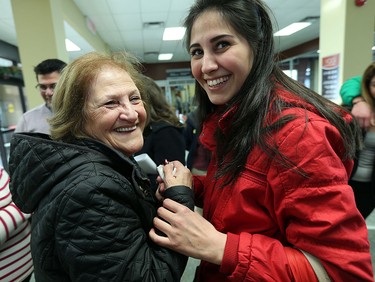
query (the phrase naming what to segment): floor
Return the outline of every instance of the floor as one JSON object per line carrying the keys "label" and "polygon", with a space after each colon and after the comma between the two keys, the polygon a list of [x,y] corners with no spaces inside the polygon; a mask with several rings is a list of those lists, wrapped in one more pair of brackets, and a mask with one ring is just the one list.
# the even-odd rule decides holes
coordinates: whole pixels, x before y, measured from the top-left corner
{"label": "floor", "polygon": [[[366,221],[369,233],[369,238],[371,246],[371,250],[372,260],[374,263],[375,259],[375,210],[367,219]],[[185,271],[181,279],[181,282],[192,282],[193,280],[196,266],[199,264],[199,260],[194,259],[190,257]],[[35,282],[35,279],[32,277],[33,278],[29,281],[31,282]],[[374,274],[375,272],[375,268],[373,263]]]}

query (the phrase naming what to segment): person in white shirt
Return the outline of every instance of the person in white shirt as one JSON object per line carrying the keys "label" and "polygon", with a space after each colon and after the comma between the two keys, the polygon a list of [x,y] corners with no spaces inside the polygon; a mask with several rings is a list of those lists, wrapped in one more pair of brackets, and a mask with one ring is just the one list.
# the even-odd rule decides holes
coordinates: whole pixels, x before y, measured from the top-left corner
{"label": "person in white shirt", "polygon": [[34,108],[26,112],[22,115],[15,128],[15,132],[37,132],[42,133],[49,134],[49,125],[47,121],[48,118],[52,117],[51,105],[52,97],[54,93],[54,89],[58,80],[60,77],[60,73],[66,65],[66,63],[58,59],[47,59],[38,64],[34,69],[34,70],[38,84],[36,86],[39,90],[42,97],[45,103]]}

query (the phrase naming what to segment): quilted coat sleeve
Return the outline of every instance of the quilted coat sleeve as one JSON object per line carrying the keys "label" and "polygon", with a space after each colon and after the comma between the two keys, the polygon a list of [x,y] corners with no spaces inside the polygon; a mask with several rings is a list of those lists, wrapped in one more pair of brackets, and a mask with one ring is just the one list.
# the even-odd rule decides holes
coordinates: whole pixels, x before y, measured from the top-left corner
{"label": "quilted coat sleeve", "polygon": [[[130,186],[109,177],[96,177],[87,178],[76,183],[71,183],[72,189],[66,189],[60,202],[56,216],[55,244],[58,255],[64,269],[71,281],[179,281],[186,264],[187,258],[172,251],[155,245],[148,237],[148,232],[146,232],[137,207],[139,203],[133,190]],[[149,209],[151,214],[154,207]]]}
{"label": "quilted coat sleeve", "polygon": [[276,138],[281,152],[301,169],[308,174],[307,178],[273,161],[268,172],[267,179],[269,194],[273,200],[270,205],[274,206],[274,219],[286,241],[278,240],[264,234],[251,234],[247,233],[233,234],[229,233],[221,271],[232,273],[229,278],[234,281],[238,279],[249,281],[294,281],[291,275],[289,263],[285,251],[285,246],[289,245],[305,251],[317,257],[325,268],[332,281],[373,281],[373,276],[367,231],[365,222],[356,208],[352,189],[347,183],[352,166],[351,160],[343,161],[343,148],[341,138],[338,131],[325,120],[318,118],[310,118],[308,125],[302,120],[293,122],[289,124],[279,132]]}

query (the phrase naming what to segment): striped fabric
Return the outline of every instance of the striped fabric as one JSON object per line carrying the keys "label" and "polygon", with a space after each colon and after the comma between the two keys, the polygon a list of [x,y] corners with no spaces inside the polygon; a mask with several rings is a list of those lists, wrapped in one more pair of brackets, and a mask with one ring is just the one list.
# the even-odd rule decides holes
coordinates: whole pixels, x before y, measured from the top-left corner
{"label": "striped fabric", "polygon": [[33,270],[33,267],[30,248],[30,239],[31,229],[28,219],[31,215],[22,213],[12,201],[9,186],[9,174],[2,168],[0,168],[0,281],[4,282],[11,281],[21,281],[31,274]]}

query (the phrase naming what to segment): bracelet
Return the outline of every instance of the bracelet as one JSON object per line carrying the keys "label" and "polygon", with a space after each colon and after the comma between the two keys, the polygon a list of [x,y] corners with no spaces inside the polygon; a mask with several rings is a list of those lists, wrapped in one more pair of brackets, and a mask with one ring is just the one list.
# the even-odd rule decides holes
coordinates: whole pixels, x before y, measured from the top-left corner
{"label": "bracelet", "polygon": [[353,106],[361,102],[366,102],[363,98],[354,102],[352,102],[352,104]]}

